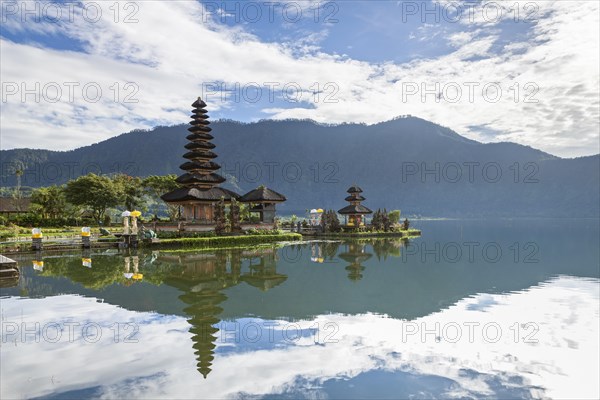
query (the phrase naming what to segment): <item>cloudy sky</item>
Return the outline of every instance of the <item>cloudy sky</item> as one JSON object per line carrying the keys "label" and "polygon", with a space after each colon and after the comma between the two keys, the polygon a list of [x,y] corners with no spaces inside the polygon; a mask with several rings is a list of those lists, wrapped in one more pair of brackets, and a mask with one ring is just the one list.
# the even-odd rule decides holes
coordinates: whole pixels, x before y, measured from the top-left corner
{"label": "cloudy sky", "polygon": [[27,147],[66,150],[94,143],[127,131],[188,122],[189,106],[198,95],[207,100],[211,117],[250,121],[268,118],[307,118],[326,123],[357,122],[374,123],[409,114],[447,126],[467,137],[485,142],[513,141],[565,157],[598,154],[600,141],[599,24],[600,5],[597,1],[468,2],[443,0],[423,1],[277,1],[269,2],[154,1],[59,3],[2,1],[0,43],[2,92],[0,149]]}

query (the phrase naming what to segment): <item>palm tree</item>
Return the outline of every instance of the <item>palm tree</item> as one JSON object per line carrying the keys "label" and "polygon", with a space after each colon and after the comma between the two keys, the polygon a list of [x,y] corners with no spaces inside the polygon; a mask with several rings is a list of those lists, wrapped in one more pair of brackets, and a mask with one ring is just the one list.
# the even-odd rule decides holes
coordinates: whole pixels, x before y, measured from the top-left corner
{"label": "palm tree", "polygon": [[22,196],[21,189],[21,177],[24,173],[23,166],[20,162],[19,164],[20,165],[15,168],[15,173],[17,184],[15,190],[13,194],[13,200],[16,212],[17,211],[21,211],[21,200]]}

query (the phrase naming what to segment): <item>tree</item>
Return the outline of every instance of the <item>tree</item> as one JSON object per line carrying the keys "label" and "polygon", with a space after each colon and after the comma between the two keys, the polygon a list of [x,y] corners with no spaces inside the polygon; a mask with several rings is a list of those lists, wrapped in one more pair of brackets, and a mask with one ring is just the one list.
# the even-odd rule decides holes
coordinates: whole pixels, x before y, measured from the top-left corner
{"label": "tree", "polygon": [[251,217],[250,208],[249,204],[244,204],[243,202],[240,206],[240,220],[245,222],[249,222],[251,221]]}
{"label": "tree", "polygon": [[398,224],[400,220],[401,212],[400,210],[392,210],[394,211],[390,211],[388,215],[391,225]]}
{"label": "tree", "polygon": [[47,187],[40,188],[32,190],[31,201],[33,211],[39,212],[43,218],[47,219],[48,218],[56,219],[64,216],[67,205],[64,189],[61,187],[55,185]]}
{"label": "tree", "polygon": [[224,198],[222,197],[215,207],[215,232],[217,235],[221,235],[225,232],[226,226],[226,222],[225,207]]}
{"label": "tree", "polygon": [[341,228],[340,222],[336,212],[333,210],[328,210],[323,213],[321,219],[321,225],[323,229],[323,232],[340,232]]}
{"label": "tree", "polygon": [[[176,181],[177,176],[173,174],[162,176],[155,175],[145,178],[142,182],[142,186],[150,196],[152,200],[152,204],[153,214],[158,215],[160,204],[163,203],[161,196],[169,192],[178,188],[179,186]],[[169,215],[170,219],[176,219],[179,210],[179,206],[166,203],[167,211]]]}
{"label": "tree", "polygon": [[405,219],[402,225],[402,229],[404,230],[408,230],[410,224],[408,219]]}
{"label": "tree", "polygon": [[382,224],[383,228],[384,231],[387,232],[390,230],[391,226],[389,215],[386,209],[385,208],[383,212],[381,215]]}
{"label": "tree", "polygon": [[372,222],[372,226],[374,231],[379,231],[383,229],[383,225],[382,214],[380,209],[378,209],[373,215]]}
{"label": "tree", "polygon": [[114,184],[122,194],[122,204],[126,210],[145,209],[146,202],[143,197],[144,193],[142,179],[138,177],[133,177],[123,174],[116,174],[112,179]]}
{"label": "tree", "polygon": [[21,189],[21,178],[24,173],[24,168],[23,164],[19,160],[18,166],[14,167],[14,173],[16,177],[17,184],[14,191],[12,195],[12,200],[16,211],[21,211],[22,203],[22,199],[23,195]]}
{"label": "tree", "polygon": [[230,208],[230,216],[231,232],[236,232],[234,233],[241,232],[241,229],[242,230],[240,222],[240,207],[238,203],[235,198],[232,198]]}
{"label": "tree", "polygon": [[325,233],[330,231],[330,223],[329,219],[328,212],[323,212],[321,216],[321,223],[322,231],[325,232]]}
{"label": "tree", "polygon": [[120,187],[113,182],[110,178],[90,173],[67,182],[64,192],[67,201],[73,204],[87,208],[92,212],[96,221],[100,224],[105,214],[107,208],[119,206],[124,196]]}
{"label": "tree", "polygon": [[332,232],[338,232],[342,229],[341,228],[340,222],[337,214],[334,210],[330,210],[329,213],[329,227]]}

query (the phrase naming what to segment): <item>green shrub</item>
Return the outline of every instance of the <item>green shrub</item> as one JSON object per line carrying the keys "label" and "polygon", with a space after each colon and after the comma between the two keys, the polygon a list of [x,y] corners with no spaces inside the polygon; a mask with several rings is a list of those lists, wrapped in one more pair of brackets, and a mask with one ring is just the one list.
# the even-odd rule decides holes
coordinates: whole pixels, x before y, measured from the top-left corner
{"label": "green shrub", "polygon": [[278,229],[274,229],[258,228],[260,229],[254,228],[252,228],[245,231],[244,232],[245,235],[273,235],[280,234],[283,232],[282,231]]}
{"label": "green shrub", "polygon": [[185,238],[213,237],[216,236],[215,231],[203,232],[187,232],[167,231],[159,231],[156,236],[161,239]]}
{"label": "green shrub", "polygon": [[175,239],[165,239],[156,244],[161,247],[195,247],[199,248],[208,247],[242,246],[281,241],[288,241],[301,240],[302,236],[299,234],[291,233],[289,234],[254,235],[215,237],[181,238]]}
{"label": "green shrub", "polygon": [[391,224],[398,224],[400,220],[401,212],[400,210],[393,210],[388,213],[388,216]]}
{"label": "green shrub", "polygon": [[13,220],[14,223],[21,226],[30,228],[35,227],[45,228],[53,227],[76,226],[80,225],[83,226],[81,220],[77,220],[74,218],[42,218],[40,215],[32,213],[28,213],[26,214],[22,214],[14,217]]}

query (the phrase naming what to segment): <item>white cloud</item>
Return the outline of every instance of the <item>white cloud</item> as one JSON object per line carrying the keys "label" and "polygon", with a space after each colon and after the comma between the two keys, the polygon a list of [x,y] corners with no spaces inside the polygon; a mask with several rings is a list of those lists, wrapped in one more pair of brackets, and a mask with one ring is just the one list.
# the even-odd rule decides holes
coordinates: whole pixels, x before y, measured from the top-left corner
{"label": "white cloud", "polygon": [[477,35],[477,31],[460,31],[462,32],[458,32],[451,34],[448,38],[449,41],[453,46],[458,47],[463,46],[467,44],[472,41],[475,36]]}
{"label": "white cloud", "polygon": [[[399,64],[373,64],[319,51],[318,44],[327,30],[299,43],[267,43],[239,28],[229,28],[218,23],[197,2],[140,2],[135,24],[114,23],[108,3],[102,3],[104,18],[93,25],[78,17],[72,24],[7,24],[7,31],[32,30],[63,34],[80,41],[86,53],[50,49],[38,44],[17,44],[3,38],[0,44],[2,80],[4,84],[25,82],[29,89],[38,81],[42,87],[49,82],[99,82],[104,96],[96,103],[86,102],[79,92],[73,103],[64,97],[57,103],[27,101],[22,104],[17,94],[2,103],[2,127],[1,148],[25,147],[72,148],[98,141],[132,129],[186,122],[190,104],[201,92],[202,82],[248,83],[255,82],[296,82],[306,91],[317,82],[322,86],[331,81],[338,85],[337,103],[315,102],[310,108],[266,106],[263,111],[275,118],[311,118],[320,122],[378,122],[405,114],[416,115],[447,126],[468,137],[485,141],[491,139],[471,127],[488,125],[502,134],[493,140],[511,140],[563,156],[598,154],[599,107],[598,6],[597,2],[536,2],[539,7],[530,37],[525,41],[509,43],[501,49],[496,48],[502,29],[499,24],[476,20],[464,25],[468,29],[445,38],[456,48],[447,55]],[[464,90],[459,102],[435,101],[435,95],[402,97],[403,82],[432,87],[437,81],[448,99],[457,85]],[[504,93],[497,103],[487,102],[482,96],[482,85],[496,82],[500,84]],[[122,103],[125,82],[134,82],[139,88],[137,103]],[[208,100],[211,110],[235,106],[216,97]],[[534,97],[539,103],[524,103],[525,98],[536,86],[524,87],[528,82],[538,86],[540,90]],[[469,82],[479,83],[474,101],[467,99]],[[116,82],[121,86],[121,101],[114,101],[111,89]],[[234,110],[228,116],[236,119]]]}

